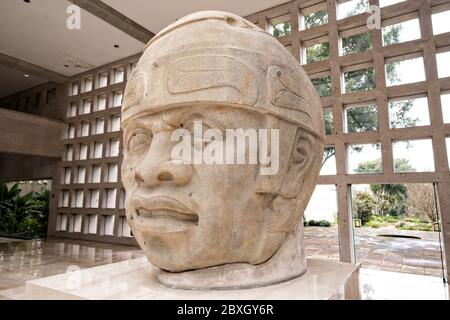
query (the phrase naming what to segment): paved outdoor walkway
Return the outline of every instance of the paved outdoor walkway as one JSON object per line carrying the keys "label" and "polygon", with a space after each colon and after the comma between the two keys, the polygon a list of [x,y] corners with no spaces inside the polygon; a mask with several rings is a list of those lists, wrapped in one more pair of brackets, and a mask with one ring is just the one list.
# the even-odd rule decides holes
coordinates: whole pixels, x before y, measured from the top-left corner
{"label": "paved outdoor walkway", "polygon": [[[442,276],[442,268],[440,246],[438,233],[434,232],[413,231],[397,230],[393,228],[357,228],[355,231],[355,242],[357,261],[362,263],[362,267],[379,270],[400,272],[423,275],[438,276]],[[309,227],[305,228],[305,241],[306,253],[308,257],[339,260],[339,254],[338,235],[337,226],[328,228],[314,227]],[[401,238],[393,237],[385,237],[379,235],[393,235],[398,234],[419,237],[420,239]]]}

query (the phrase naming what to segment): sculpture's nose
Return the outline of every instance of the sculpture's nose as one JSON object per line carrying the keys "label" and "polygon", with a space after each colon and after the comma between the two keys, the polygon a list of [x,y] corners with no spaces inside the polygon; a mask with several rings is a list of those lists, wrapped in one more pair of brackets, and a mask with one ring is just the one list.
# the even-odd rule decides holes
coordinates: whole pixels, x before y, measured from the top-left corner
{"label": "sculpture's nose", "polygon": [[192,165],[189,164],[171,160],[171,153],[173,144],[170,140],[170,132],[167,131],[156,134],[153,139],[151,146],[136,168],[135,173],[135,178],[136,182],[147,187],[155,187],[166,182],[172,183],[177,186],[182,186],[186,184],[191,180],[193,173]]}

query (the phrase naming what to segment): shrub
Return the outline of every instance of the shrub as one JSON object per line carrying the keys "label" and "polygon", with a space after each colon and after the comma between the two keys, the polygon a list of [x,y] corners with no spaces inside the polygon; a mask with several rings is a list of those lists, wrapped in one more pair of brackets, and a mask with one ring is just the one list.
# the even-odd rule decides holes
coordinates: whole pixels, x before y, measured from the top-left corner
{"label": "shrub", "polygon": [[26,237],[39,236],[44,236],[46,232],[49,211],[50,191],[44,190],[39,193],[35,192],[30,192],[22,196],[20,194],[21,191],[17,183],[10,188],[4,183],[0,183],[0,233],[12,235],[25,235]]}
{"label": "shrub", "polygon": [[375,221],[368,221],[365,225],[366,227],[375,228],[380,228],[382,225],[382,223]]}
{"label": "shrub", "polygon": [[433,231],[433,226],[431,223],[425,222],[412,222],[404,221],[399,223],[396,226],[397,229],[402,230],[425,231]]}
{"label": "shrub", "polygon": [[361,220],[363,225],[369,222],[370,221],[374,211],[375,207],[375,201],[373,197],[370,193],[366,192],[359,192],[356,196],[356,209],[357,217]]}
{"label": "shrub", "polygon": [[327,227],[331,227],[332,225],[329,221],[325,220],[310,220],[304,223],[305,226]]}

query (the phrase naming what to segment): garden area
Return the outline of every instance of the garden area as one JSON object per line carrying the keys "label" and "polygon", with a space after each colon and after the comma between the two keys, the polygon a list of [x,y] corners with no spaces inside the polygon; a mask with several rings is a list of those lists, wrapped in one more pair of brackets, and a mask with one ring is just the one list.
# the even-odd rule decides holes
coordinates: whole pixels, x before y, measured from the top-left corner
{"label": "garden area", "polygon": [[389,227],[401,230],[430,231],[439,231],[439,226],[437,218],[434,194],[433,185],[429,184],[385,184],[381,185],[375,184],[371,184],[366,191],[353,191],[352,203],[354,222],[355,227],[367,227],[374,228]]}
{"label": "garden area", "polygon": [[15,183],[10,186],[5,183],[0,183],[0,236],[4,236],[11,237],[28,239],[46,237],[49,211],[50,192],[46,186],[41,187],[39,191],[35,191],[23,192],[19,183]]}

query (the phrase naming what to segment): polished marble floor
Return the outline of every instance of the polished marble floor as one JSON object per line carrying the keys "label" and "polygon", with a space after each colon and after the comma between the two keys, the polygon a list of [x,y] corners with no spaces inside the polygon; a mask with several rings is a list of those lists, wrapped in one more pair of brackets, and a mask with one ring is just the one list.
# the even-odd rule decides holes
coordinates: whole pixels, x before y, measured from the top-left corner
{"label": "polished marble floor", "polygon": [[[60,239],[34,240],[29,241],[0,238],[0,299],[26,299],[24,288],[26,281],[86,268],[142,257],[142,251],[138,248],[130,246],[118,245],[87,241]],[[361,268],[359,276],[359,287],[361,299],[448,299],[448,286],[444,285],[441,278],[437,277],[376,270]]]}
{"label": "polished marble floor", "polygon": [[62,239],[32,240],[25,241],[6,238],[0,238],[0,300],[2,297],[2,290],[9,289],[13,289],[19,293],[24,287],[26,281],[58,274],[78,269],[82,269],[121,261],[144,256],[142,251],[136,247],[88,241]]}

